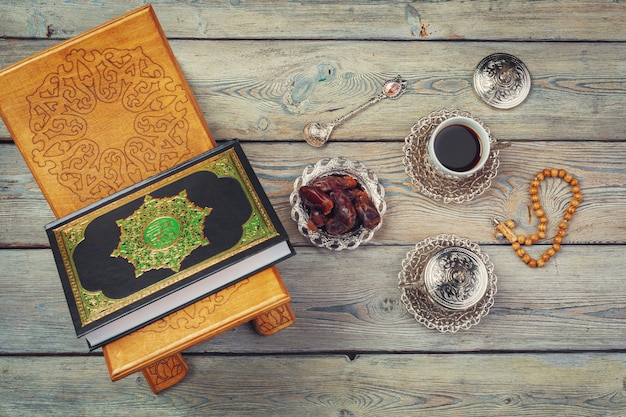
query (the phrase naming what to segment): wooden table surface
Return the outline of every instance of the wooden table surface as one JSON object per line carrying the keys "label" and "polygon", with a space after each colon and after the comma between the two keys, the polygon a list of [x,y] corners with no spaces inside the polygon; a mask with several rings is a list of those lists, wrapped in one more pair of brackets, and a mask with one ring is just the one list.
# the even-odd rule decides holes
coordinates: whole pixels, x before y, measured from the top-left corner
{"label": "wooden table surface", "polygon": [[[111,383],[100,351],[88,353],[85,341],[76,339],[43,226],[54,218],[4,125],[0,126],[0,416],[155,416],[266,416],[626,416],[626,57],[626,3],[613,0],[471,1],[426,2],[360,1],[335,2],[235,1],[225,2],[157,2],[153,6],[217,141],[239,138],[299,253],[279,266],[298,320],[295,325],[270,337],[259,336],[246,324],[184,352],[192,370],[183,382],[155,396],[139,374]],[[469,330],[443,334],[420,325],[404,308],[397,285],[402,260],[418,241],[443,233],[453,233],[479,243],[494,265],[499,287],[491,313]],[[436,202],[414,190],[404,169],[402,146],[414,123],[440,109],[462,109],[481,119],[497,138],[514,144],[500,154],[500,167],[490,189],[474,200],[460,205]],[[353,251],[332,252],[314,247],[299,234],[290,216],[289,193],[305,166],[325,157],[343,156],[359,161],[378,174],[385,189],[388,208],[382,228],[369,243]],[[494,239],[491,219],[512,217],[522,226],[529,226],[528,182],[539,169],[561,167],[579,177],[584,197],[558,255],[542,269],[528,269],[506,243]],[[106,0],[97,2],[0,2],[0,68],[139,7],[143,2]],[[509,52],[525,62],[532,76],[532,89],[525,102],[512,110],[495,110],[482,103],[472,91],[472,73],[479,60],[494,52]],[[302,140],[302,128],[310,121],[329,121],[362,104],[379,91],[381,83],[400,74],[409,82],[407,93],[396,101],[386,100],[344,123],[324,148],[312,148]],[[548,215],[559,218],[567,199],[564,189],[553,183],[545,192]],[[545,245],[528,250],[543,252]]]}

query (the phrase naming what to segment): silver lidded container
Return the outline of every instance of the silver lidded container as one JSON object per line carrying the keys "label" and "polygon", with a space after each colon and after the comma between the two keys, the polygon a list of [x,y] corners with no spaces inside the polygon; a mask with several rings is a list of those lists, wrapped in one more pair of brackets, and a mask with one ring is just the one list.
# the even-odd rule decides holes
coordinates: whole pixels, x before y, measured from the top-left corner
{"label": "silver lidded container", "polygon": [[401,299],[408,311],[418,322],[431,329],[435,329],[441,332],[456,332],[462,329],[467,329],[479,323],[482,317],[486,316],[493,305],[496,292],[497,277],[494,273],[494,268],[488,257],[476,243],[452,234],[442,234],[435,237],[429,237],[417,243],[414,248],[407,253],[400,272],[398,286],[401,292]]}

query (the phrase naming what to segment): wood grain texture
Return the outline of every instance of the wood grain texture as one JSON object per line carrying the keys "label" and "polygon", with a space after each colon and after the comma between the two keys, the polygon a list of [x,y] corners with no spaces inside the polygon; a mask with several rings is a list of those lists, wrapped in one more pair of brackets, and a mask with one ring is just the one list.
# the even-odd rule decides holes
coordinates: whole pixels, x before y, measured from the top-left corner
{"label": "wood grain texture", "polygon": [[[0,367],[3,377],[0,381],[1,392],[12,392],[0,405],[1,415],[27,416],[43,413],[49,416],[86,415],[118,415],[122,403],[124,415],[143,416],[323,416],[333,417],[380,416],[442,416],[497,417],[512,415],[534,417],[575,416],[622,417],[626,401],[626,355],[618,353],[562,354],[443,355],[359,355],[353,361],[341,355],[286,356],[278,357],[187,356],[191,370],[184,383],[156,395],[151,393],[142,377],[130,378],[111,384],[99,370],[99,357],[38,357],[30,358],[0,357]],[[38,379],[42,369],[47,369],[47,378],[34,387],[31,382]],[[68,372],[75,376],[67,379]]]}
{"label": "wood grain texture", "polygon": [[[216,140],[239,139],[299,253],[278,266],[290,295],[297,323],[270,337],[259,336],[250,323],[238,327],[185,352],[191,370],[183,382],[155,396],[139,373],[112,384],[101,353],[87,353],[85,342],[76,339],[43,226],[54,217],[1,121],[0,127],[0,416],[121,415],[150,416],[464,416],[571,416],[624,417],[626,406],[626,292],[624,284],[626,220],[626,3],[614,0],[426,1],[299,1],[163,1],[153,6]],[[420,239],[441,233],[454,233],[478,242],[494,264],[499,286],[493,309],[478,325],[455,334],[441,334],[418,324],[401,303],[397,282],[402,260]],[[402,145],[413,124],[434,110],[462,108],[483,120],[497,139],[513,141],[513,146],[501,153],[499,173],[485,194],[462,206],[434,202],[412,189],[402,163]],[[335,253],[313,247],[299,233],[290,217],[289,195],[304,166],[339,154],[362,162],[382,179],[388,207],[383,226],[372,241],[355,251]],[[539,168],[561,166],[580,178],[585,197],[560,253],[542,269],[527,269],[510,248],[492,236],[491,217],[513,217],[524,230],[533,230],[526,195],[528,180]],[[1,2],[0,7],[0,69],[143,5],[143,0],[62,1]],[[481,103],[472,90],[472,72],[484,55],[506,51],[524,60],[532,76],[532,90],[524,103],[509,111],[494,110]],[[314,149],[302,142],[302,129],[309,121],[332,121],[377,94],[383,81],[399,74],[409,81],[409,91],[397,101],[386,101],[338,126],[326,148]],[[547,210],[552,217],[563,208],[568,196],[560,184],[546,184]]]}
{"label": "wood grain texture", "polygon": [[[210,352],[254,354],[306,352],[393,352],[554,351],[607,350],[621,349],[626,328],[626,290],[623,285],[623,264],[612,260],[624,259],[626,251],[622,245],[582,246],[565,244],[559,255],[542,269],[528,269],[508,247],[487,245],[482,247],[493,262],[499,285],[494,307],[478,326],[455,334],[442,334],[426,328],[415,321],[402,304],[397,286],[401,263],[412,246],[362,247],[348,255],[340,252],[328,253],[317,248],[299,248],[297,256],[280,264],[278,269],[292,298],[292,305],[297,321],[291,327],[268,338],[259,336],[250,324],[239,327],[192,348],[192,352]],[[48,250],[1,250],[0,267],[5,272],[0,283],[5,290],[0,300],[0,333],[7,336],[0,341],[0,353],[10,354],[87,353],[85,341],[75,339],[54,262]],[[590,253],[602,254],[591,258]]]}
{"label": "wood grain texture", "polygon": [[[592,3],[582,0],[563,2],[557,0],[501,2],[482,0],[467,2],[444,2],[436,1],[414,2],[382,1],[371,2],[361,0],[336,2],[301,1],[297,2],[272,1],[250,2],[236,0],[222,1],[184,2],[169,0],[153,3],[157,14],[169,38],[218,39],[359,39],[430,40],[434,39],[465,40],[495,39],[502,40],[605,40],[624,41],[626,37],[623,17],[626,12],[626,7],[621,1],[597,0]],[[0,37],[25,38],[51,38],[60,39],[73,36],[143,5],[142,0],[91,2],[66,2],[57,0],[42,2],[15,2],[3,4],[0,20]]]}
{"label": "wood grain texture", "polygon": [[[173,50],[216,140],[232,139],[273,141],[301,139],[303,126],[312,121],[330,121],[349,112],[378,93],[385,80],[401,75],[410,82],[407,93],[398,100],[383,102],[348,121],[332,133],[335,140],[389,141],[403,137],[413,123],[435,110],[460,108],[489,121],[497,137],[502,139],[535,140],[618,140],[626,137],[626,126],[621,120],[626,111],[626,83],[622,74],[626,73],[626,43],[576,43],[438,42],[416,43],[397,42],[241,41],[171,41]],[[472,86],[473,70],[483,57],[500,50],[514,54],[525,62],[533,80],[530,94],[523,104],[511,111],[493,110],[477,99]],[[0,40],[0,68],[9,65],[55,44],[51,41]],[[9,138],[5,125],[0,123],[0,137]]]}
{"label": "wood grain texture", "polygon": [[[378,175],[385,190],[388,207],[383,226],[370,244],[377,245],[413,244],[424,237],[446,232],[455,232],[478,242],[495,243],[491,222],[493,218],[513,218],[528,235],[536,226],[536,218],[529,218],[528,184],[536,172],[546,167],[558,166],[577,176],[581,183],[584,199],[572,222],[565,243],[624,243],[626,227],[626,172],[624,168],[626,149],[622,143],[606,142],[516,142],[509,148],[501,152],[498,173],[486,193],[463,205],[435,202],[415,190],[404,170],[402,142],[368,143],[336,142],[316,151],[303,143],[244,143],[243,147],[289,234],[293,242],[299,245],[311,244],[298,232],[290,213],[289,195],[293,190],[293,183],[307,165],[315,163],[320,158],[342,155],[361,162]],[[6,169],[0,177],[0,245],[7,247],[47,246],[48,242],[42,226],[55,219],[13,144],[0,144],[0,165]],[[562,182],[548,181],[545,186],[544,206],[549,217],[556,222],[550,224],[549,232],[554,230],[571,196]]]}

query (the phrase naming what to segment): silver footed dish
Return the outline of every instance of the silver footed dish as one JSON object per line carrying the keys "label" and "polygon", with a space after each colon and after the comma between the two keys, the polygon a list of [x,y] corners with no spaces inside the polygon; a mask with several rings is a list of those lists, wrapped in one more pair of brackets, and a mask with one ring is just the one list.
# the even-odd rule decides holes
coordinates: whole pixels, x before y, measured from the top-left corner
{"label": "silver footed dish", "polygon": [[[315,246],[337,251],[348,249],[353,250],[372,239],[374,233],[382,227],[384,215],[386,211],[385,191],[376,174],[368,169],[360,162],[351,160],[345,157],[323,158],[313,165],[309,165],[304,169],[303,174],[294,181],[294,187],[290,197],[290,202],[292,207],[291,216],[296,223],[300,233],[311,241]],[[348,175],[357,180],[359,190],[364,191],[370,197],[371,202],[378,212],[379,222],[373,227],[368,228],[361,224],[345,233],[333,235],[318,227],[312,227],[310,214],[301,197],[299,191],[301,187],[310,185],[317,180],[332,176],[340,176]]]}

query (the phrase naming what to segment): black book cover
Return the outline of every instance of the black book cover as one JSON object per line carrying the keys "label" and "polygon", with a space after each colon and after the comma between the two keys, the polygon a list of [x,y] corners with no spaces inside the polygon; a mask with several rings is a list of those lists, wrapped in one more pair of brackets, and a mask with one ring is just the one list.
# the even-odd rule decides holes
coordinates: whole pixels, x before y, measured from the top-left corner
{"label": "black book cover", "polygon": [[[150,322],[294,254],[287,235],[238,142],[230,141],[175,167],[46,226],[47,231],[78,338],[86,335],[201,280],[209,287],[187,300],[163,305],[151,313]],[[255,261],[242,272],[209,283],[214,274],[278,244],[286,244],[289,253],[283,252],[275,259]],[[116,338],[147,323],[144,319],[116,332]],[[111,338],[91,347],[96,349]]]}

